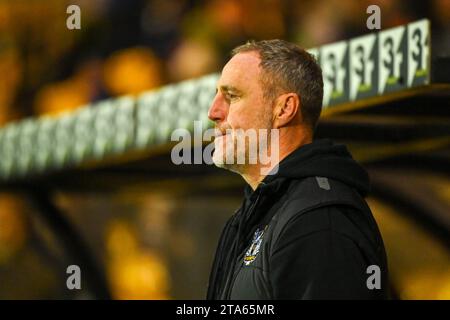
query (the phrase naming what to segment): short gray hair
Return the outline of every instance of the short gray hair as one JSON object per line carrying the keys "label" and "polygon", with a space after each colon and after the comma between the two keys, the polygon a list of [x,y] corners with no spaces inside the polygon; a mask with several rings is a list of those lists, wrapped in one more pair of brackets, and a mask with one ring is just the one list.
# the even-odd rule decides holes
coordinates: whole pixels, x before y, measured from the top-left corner
{"label": "short gray hair", "polygon": [[272,40],[254,41],[249,41],[245,44],[234,48],[231,52],[231,56],[241,53],[255,51],[259,54],[261,60],[260,65],[263,71],[261,79],[265,99],[272,101],[279,95],[283,93],[290,92],[296,93],[299,97],[301,102],[301,110],[304,121],[314,131],[322,110],[323,88],[322,70],[314,57],[303,49],[292,43],[283,40],[276,39]]}

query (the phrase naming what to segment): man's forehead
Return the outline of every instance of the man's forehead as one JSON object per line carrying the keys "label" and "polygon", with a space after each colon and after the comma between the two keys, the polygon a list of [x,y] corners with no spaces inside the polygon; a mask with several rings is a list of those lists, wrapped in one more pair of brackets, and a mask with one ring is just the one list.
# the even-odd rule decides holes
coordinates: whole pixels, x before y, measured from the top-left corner
{"label": "man's forehead", "polygon": [[249,81],[254,81],[258,79],[260,71],[260,60],[259,55],[255,52],[245,52],[243,53],[239,53],[232,57],[224,67],[221,74],[218,85],[221,86],[236,86],[239,84],[245,84]]}

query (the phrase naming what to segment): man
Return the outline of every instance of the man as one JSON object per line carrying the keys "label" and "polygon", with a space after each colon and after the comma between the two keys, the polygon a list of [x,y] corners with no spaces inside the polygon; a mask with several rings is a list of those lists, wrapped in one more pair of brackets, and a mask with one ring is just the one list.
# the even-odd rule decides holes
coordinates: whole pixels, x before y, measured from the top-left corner
{"label": "man", "polygon": [[[227,223],[220,238],[209,282],[207,299],[379,299],[387,297],[387,266],[384,246],[375,221],[364,199],[369,189],[369,180],[366,171],[354,161],[345,146],[333,143],[329,140],[313,140],[314,129],[321,113],[323,86],[321,69],[310,54],[293,44],[278,39],[248,43],[233,49],[231,59],[224,67],[217,86],[217,92],[207,116],[216,124],[215,149],[213,159],[216,165],[239,173],[247,183],[243,204]],[[263,173],[261,161],[250,162],[249,143],[238,145],[238,130],[254,130],[266,132],[258,141],[269,137],[275,130],[279,139],[274,144],[271,139],[268,147],[271,152],[277,151],[279,160]],[[246,162],[238,162],[237,157],[244,152]]]}

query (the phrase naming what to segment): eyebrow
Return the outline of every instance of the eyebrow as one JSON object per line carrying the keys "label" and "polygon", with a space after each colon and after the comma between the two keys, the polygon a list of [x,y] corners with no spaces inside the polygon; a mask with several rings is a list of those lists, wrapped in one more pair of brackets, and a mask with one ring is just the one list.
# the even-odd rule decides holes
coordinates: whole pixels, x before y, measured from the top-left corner
{"label": "eyebrow", "polygon": [[228,91],[233,91],[237,93],[241,93],[241,91],[235,87],[230,85],[223,85],[218,88],[222,91],[230,92]]}

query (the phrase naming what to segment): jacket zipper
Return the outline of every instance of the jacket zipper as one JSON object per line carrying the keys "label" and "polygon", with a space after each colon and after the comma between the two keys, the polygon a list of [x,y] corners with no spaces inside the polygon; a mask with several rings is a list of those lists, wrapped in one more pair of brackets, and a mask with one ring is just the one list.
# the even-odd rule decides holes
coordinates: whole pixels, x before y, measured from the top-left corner
{"label": "jacket zipper", "polygon": [[[231,276],[231,280],[226,282],[225,291],[225,298],[229,300],[230,298],[232,289],[238,274],[239,274],[242,264],[241,266],[242,258],[241,260],[242,253],[238,253],[237,263],[235,261],[234,266],[235,268],[238,263],[238,266],[236,271],[235,269],[233,273]],[[257,197],[252,205],[249,209],[249,217],[252,215],[259,201],[261,195],[261,191],[260,190],[257,196]],[[244,250],[244,255],[245,253],[245,248]]]}

